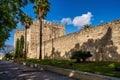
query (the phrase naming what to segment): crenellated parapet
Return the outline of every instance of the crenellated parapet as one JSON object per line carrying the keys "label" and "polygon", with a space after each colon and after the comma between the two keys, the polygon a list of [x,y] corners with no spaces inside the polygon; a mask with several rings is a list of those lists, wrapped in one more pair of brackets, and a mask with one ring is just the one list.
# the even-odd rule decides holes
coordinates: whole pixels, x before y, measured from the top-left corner
{"label": "crenellated parapet", "polygon": [[[26,42],[27,46],[25,46],[29,49],[27,49],[28,55],[27,55],[30,59],[30,55],[32,55],[32,57],[37,58],[40,56],[36,54],[39,54],[39,45],[40,47],[39,41],[40,37],[39,39],[40,35],[39,37],[40,31],[40,25],[39,20],[35,20],[37,21],[34,21],[32,25],[28,28],[27,29],[27,44]],[[64,25],[55,23],[56,22],[51,22],[44,20],[42,20],[42,40],[43,42],[48,40],[52,40],[52,39],[60,37],[66,35]],[[21,36],[22,34],[24,36],[25,35],[25,31],[23,30],[17,30],[15,31],[14,40],[14,45],[15,45],[17,38],[18,40]]]}
{"label": "crenellated parapet", "polygon": [[[77,49],[86,50],[90,51],[93,56],[90,59],[90,60],[95,61],[103,61],[101,60],[108,61],[120,61],[120,24],[120,19],[112,21],[111,22],[103,23],[99,25],[91,27],[87,29],[84,29],[74,33],[66,35],[65,30],[65,28],[63,24],[58,24],[53,22],[45,21],[47,20],[42,20],[42,40],[43,38],[42,52],[43,56],[41,57],[45,57],[57,59],[68,59],[70,58],[70,54],[73,49]],[[39,41],[40,37],[39,34],[40,28],[40,24],[38,20],[36,21],[34,21],[32,25],[27,30],[27,51],[28,49],[27,57],[32,58],[39,58],[39,48],[40,46]],[[20,36],[25,34],[24,30],[16,30],[15,32],[14,43],[15,43],[17,38],[20,38]]]}
{"label": "crenellated parapet", "polygon": [[[120,61],[120,20],[116,20],[111,22],[110,22],[98,25],[99,26],[95,26],[87,29],[84,29],[74,33],[60,37],[53,40],[46,41],[44,46],[43,47],[43,52],[47,58],[62,59],[70,59],[70,55],[72,50],[78,49],[88,51],[90,51],[93,56],[88,60],[95,61]],[[54,48],[54,50],[52,53],[52,48]]]}

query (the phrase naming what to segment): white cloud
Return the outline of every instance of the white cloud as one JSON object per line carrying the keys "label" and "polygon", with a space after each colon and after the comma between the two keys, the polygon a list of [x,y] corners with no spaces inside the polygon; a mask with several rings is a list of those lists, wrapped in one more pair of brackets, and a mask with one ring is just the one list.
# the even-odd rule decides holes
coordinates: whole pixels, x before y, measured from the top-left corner
{"label": "white cloud", "polygon": [[88,14],[82,14],[81,16],[77,16],[73,18],[73,20],[70,18],[63,18],[61,21],[62,24],[67,24],[68,25],[72,24],[77,27],[79,28],[85,26],[83,25],[89,24],[87,25],[91,24],[92,16],[93,16],[91,12],[86,13]]}
{"label": "white cloud", "polygon": [[73,25],[78,27],[82,27],[87,24],[91,24],[92,13],[90,12],[86,13],[88,14],[84,14],[81,16],[76,16],[73,20]]}
{"label": "white cloud", "polygon": [[63,18],[61,21],[62,24],[68,24],[66,25],[72,24],[72,20],[69,18]]}

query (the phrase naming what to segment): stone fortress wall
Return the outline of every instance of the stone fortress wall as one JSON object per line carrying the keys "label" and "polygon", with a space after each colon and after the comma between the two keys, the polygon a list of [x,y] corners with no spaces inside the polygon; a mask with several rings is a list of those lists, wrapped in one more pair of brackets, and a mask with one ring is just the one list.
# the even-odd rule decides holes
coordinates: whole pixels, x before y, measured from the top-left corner
{"label": "stone fortress wall", "polygon": [[42,48],[43,53],[41,54],[45,54],[43,56],[47,58],[60,59],[68,59],[70,58],[70,54],[73,50],[78,49],[90,51],[93,56],[90,59],[90,60],[95,61],[102,61],[100,60],[109,61],[120,61],[120,20],[115,20],[117,21],[108,22],[110,23],[103,24],[87,29],[67,35],[51,40],[49,40],[42,43],[44,44]]}
{"label": "stone fortress wall", "polygon": [[15,49],[17,39],[21,39],[20,38],[22,34],[24,37],[25,32],[24,34],[24,30],[22,30],[16,29],[14,35],[14,47]]}
{"label": "stone fortress wall", "polygon": [[[39,35],[40,28],[39,25],[39,21],[34,21],[32,25],[31,24],[30,28],[27,29],[27,47],[26,45],[27,49],[27,57],[32,58],[39,58],[39,38],[40,40]],[[43,20],[42,21],[42,32],[43,38],[42,36],[43,42],[49,40],[60,37],[66,35],[64,25],[60,24],[59,25],[55,23],[50,22]],[[14,42],[14,46],[16,43],[17,38],[19,38],[22,36],[20,35],[25,35],[25,32],[22,30],[17,30],[15,31]]]}
{"label": "stone fortress wall", "polygon": [[[65,30],[64,25],[56,25],[58,24],[43,21],[43,40],[42,53],[42,57],[45,58],[62,59],[69,59],[70,57],[71,52],[76,49],[78,49],[90,51],[93,56],[89,59],[95,61],[95,60],[98,61],[104,60],[105,61],[120,61],[120,20],[114,20],[116,21],[109,22],[105,24],[103,24],[87,29],[67,35],[65,34]],[[27,44],[28,50],[27,57],[30,58],[39,58],[39,35],[38,37],[39,29],[39,22],[37,21],[35,22],[34,22],[32,26],[27,30]],[[19,36],[16,35],[17,31],[16,30],[15,35],[15,41]]]}

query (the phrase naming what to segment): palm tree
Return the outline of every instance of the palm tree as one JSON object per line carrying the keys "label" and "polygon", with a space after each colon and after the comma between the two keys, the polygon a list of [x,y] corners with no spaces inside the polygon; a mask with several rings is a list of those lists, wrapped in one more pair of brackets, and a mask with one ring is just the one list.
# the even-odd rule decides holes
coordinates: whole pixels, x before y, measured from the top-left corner
{"label": "palm tree", "polygon": [[30,17],[26,14],[25,13],[21,19],[21,23],[24,25],[25,31],[25,49],[24,58],[28,57],[26,56],[27,52],[27,30],[30,26],[31,25],[33,24],[33,21],[31,17]]}
{"label": "palm tree", "polygon": [[40,47],[39,51],[40,49],[39,54],[39,59],[42,59],[42,19],[44,19],[47,14],[47,13],[50,9],[50,4],[48,0],[35,0],[35,4],[36,3],[34,7],[35,11],[36,15],[37,13],[37,17],[39,20],[40,26],[40,30],[39,34],[40,38],[39,40],[40,44]]}
{"label": "palm tree", "polygon": [[88,25],[84,25],[84,29],[87,29],[91,27],[91,26],[87,24]]}

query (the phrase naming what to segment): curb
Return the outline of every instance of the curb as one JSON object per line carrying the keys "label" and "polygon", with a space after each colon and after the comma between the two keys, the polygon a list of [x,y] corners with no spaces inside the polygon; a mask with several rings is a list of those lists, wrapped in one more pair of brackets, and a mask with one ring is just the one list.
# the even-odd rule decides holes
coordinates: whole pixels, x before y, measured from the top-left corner
{"label": "curb", "polygon": [[111,77],[107,76],[100,75],[87,72],[76,71],[74,70],[67,69],[54,67],[50,66],[37,64],[25,62],[16,62],[25,66],[30,66],[28,67],[36,68],[42,70],[44,70],[57,73],[60,74],[73,78],[80,80],[120,80],[120,78]]}

